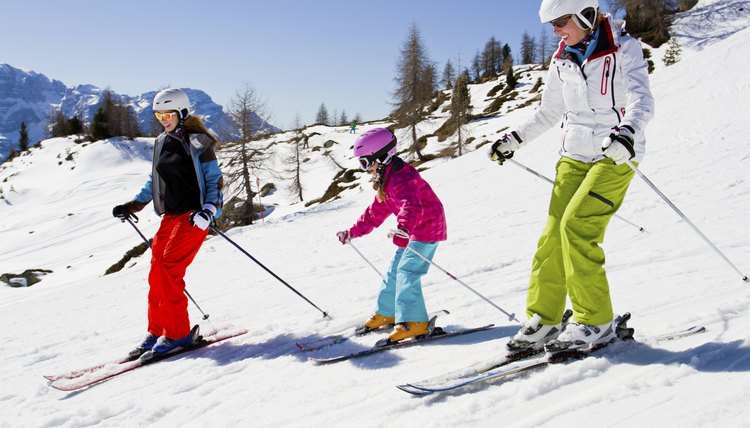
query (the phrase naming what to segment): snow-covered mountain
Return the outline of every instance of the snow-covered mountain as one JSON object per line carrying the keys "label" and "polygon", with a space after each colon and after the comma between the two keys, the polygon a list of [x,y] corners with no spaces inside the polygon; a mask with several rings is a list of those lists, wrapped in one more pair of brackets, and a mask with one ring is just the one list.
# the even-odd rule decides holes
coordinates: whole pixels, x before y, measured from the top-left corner
{"label": "snow-covered mountain", "polygon": [[[446,329],[495,323],[497,327],[486,332],[328,366],[314,366],[293,343],[340,331],[371,313],[380,278],[353,249],[339,244],[334,232],[350,226],[374,197],[362,173],[335,200],[307,207],[293,198],[270,172],[260,174],[261,183],[276,181],[278,190],[262,200],[277,207],[263,222],[229,231],[228,236],[332,316],[332,321],[323,320],[318,312],[218,236],[207,240],[187,274],[188,289],[211,318],[204,322],[191,304],[191,319],[207,331],[231,324],[251,330],[245,336],[132,372],[83,392],[67,394],[51,389],[41,376],[115,359],[136,344],[145,330],[148,254],[130,262],[119,273],[103,276],[103,271],[141,241],[132,228],[111,218],[111,207],[132,197],[148,175],[151,139],[97,141],[86,145],[55,138],[0,167],[0,273],[51,269],[40,283],[24,289],[0,285],[0,306],[4,335],[0,345],[0,426],[216,426],[299,427],[462,426],[491,427],[630,426],[747,427],[750,416],[750,288],[640,179],[635,177],[619,215],[646,230],[613,218],[606,235],[607,268],[615,311],[632,313],[637,343],[613,346],[595,357],[555,366],[504,382],[491,382],[451,394],[414,398],[393,387],[496,357],[518,325],[433,267],[423,281],[428,310],[447,309],[452,313],[438,320]],[[723,37],[685,47],[679,64],[657,68],[651,79],[657,111],[647,130],[648,152],[640,168],[745,274],[750,273],[750,185],[746,117],[750,107],[750,86],[745,75],[750,65],[750,43],[750,20],[744,20]],[[440,158],[422,165],[424,176],[445,204],[450,238],[439,247],[434,261],[504,309],[523,316],[531,260],[545,222],[550,185],[518,167],[489,163],[480,144],[531,115],[536,104],[521,108],[541,71],[523,71],[517,100],[508,101],[499,115],[472,122],[469,153],[456,159]],[[340,167],[354,168],[350,146],[356,137],[343,128],[314,127],[304,131],[310,136],[302,178],[306,201],[321,197]],[[517,153],[514,159],[546,176],[553,177],[560,131],[554,128]],[[384,270],[395,249],[386,236],[391,220],[370,235],[352,242],[377,267]],[[647,337],[693,324],[707,326],[707,333],[671,342],[654,342]],[[696,16],[732,6],[747,9],[747,1],[701,0],[692,13]],[[492,102],[488,94],[497,81],[471,87],[473,111],[479,113]],[[286,132],[261,143],[282,159],[294,135]],[[315,357],[370,346],[378,337],[365,336],[345,345],[312,353]],[[149,237],[156,230],[159,219],[146,208],[137,226]],[[441,125],[440,110],[420,130],[428,135]],[[437,153],[448,144],[430,137],[425,152]],[[360,132],[381,124],[366,124]]]}
{"label": "snow-covered mountain", "polygon": [[[85,84],[70,87],[57,80],[51,80],[43,74],[19,69],[6,64],[0,64],[0,163],[6,158],[11,149],[18,149],[19,131],[21,123],[25,121],[29,129],[30,144],[34,145],[40,140],[49,136],[48,125],[50,116],[57,108],[67,117],[77,116],[87,123],[91,121],[102,100],[104,90],[93,85]],[[215,103],[209,95],[200,90],[185,88],[195,112],[201,116],[208,127],[222,138],[227,137],[230,129],[227,125],[228,118],[221,105]],[[153,123],[153,113],[151,105],[156,90],[135,96],[117,95],[121,103],[132,106],[137,115],[140,129],[145,133],[149,133]],[[262,121],[256,114],[255,119],[259,127],[268,129],[275,133],[278,129]]]}

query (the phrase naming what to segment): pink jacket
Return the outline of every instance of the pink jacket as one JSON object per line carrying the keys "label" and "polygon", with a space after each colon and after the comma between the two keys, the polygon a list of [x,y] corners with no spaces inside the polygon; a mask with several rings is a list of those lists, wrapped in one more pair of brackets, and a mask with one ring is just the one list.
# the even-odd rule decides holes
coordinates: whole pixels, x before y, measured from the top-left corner
{"label": "pink jacket", "polygon": [[[385,173],[384,192],[388,197],[382,203],[376,198],[350,230],[352,238],[362,237],[381,225],[390,214],[396,215],[398,226],[410,232],[410,240],[422,242],[434,242],[447,240],[446,220],[442,204],[429,185],[420,175],[414,167],[396,158],[386,169]],[[398,169],[399,164],[403,166]]]}

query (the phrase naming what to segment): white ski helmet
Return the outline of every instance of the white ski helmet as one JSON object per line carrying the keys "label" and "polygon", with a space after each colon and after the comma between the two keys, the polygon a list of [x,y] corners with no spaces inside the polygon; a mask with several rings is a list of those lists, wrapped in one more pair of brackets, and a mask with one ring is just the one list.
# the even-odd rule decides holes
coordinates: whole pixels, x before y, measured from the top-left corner
{"label": "white ski helmet", "polygon": [[566,15],[572,15],[577,26],[584,30],[590,30],[594,25],[599,6],[598,0],[543,0],[539,11],[539,15],[542,23],[547,23]]}
{"label": "white ski helmet", "polygon": [[153,111],[166,110],[174,110],[178,112],[181,120],[184,120],[189,114],[190,105],[188,96],[183,90],[174,88],[169,88],[158,92],[154,98],[152,107]]}

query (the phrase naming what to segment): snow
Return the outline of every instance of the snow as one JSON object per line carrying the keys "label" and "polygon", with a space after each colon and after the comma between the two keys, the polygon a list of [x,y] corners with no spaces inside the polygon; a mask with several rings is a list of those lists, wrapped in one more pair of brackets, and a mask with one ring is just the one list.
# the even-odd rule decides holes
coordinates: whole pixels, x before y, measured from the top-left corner
{"label": "snow", "polygon": [[[497,324],[489,331],[326,366],[312,365],[307,356],[326,356],[336,350],[364,349],[379,337],[364,337],[338,347],[306,354],[296,349],[295,341],[311,340],[346,328],[370,315],[379,284],[377,275],[354,250],[340,245],[334,233],[351,225],[374,197],[362,174],[359,187],[343,192],[340,199],[307,207],[281,188],[266,199],[277,207],[264,222],[228,231],[226,235],[333,317],[330,321],[220,237],[208,239],[186,275],[189,291],[211,318],[204,322],[191,304],[190,316],[204,331],[233,326],[249,329],[247,335],[135,371],[80,392],[64,393],[50,388],[43,376],[117,359],[139,342],[145,331],[148,253],[117,273],[103,277],[104,271],[141,240],[130,226],[112,219],[111,208],[137,194],[149,171],[152,139],[112,140],[77,144],[72,137],[48,140],[0,169],[0,274],[47,268],[53,271],[32,287],[13,288],[0,284],[0,309],[5,338],[0,344],[0,426],[164,426],[514,426],[748,426],[750,391],[750,287],[716,254],[637,176],[618,215],[646,228],[645,232],[614,218],[606,235],[607,268],[615,311],[630,311],[639,343],[616,347],[589,359],[558,366],[505,382],[490,382],[455,393],[416,398],[395,389],[396,384],[415,381],[496,357],[519,326],[434,267],[423,279],[428,311],[447,308],[452,314],[438,318],[444,328]],[[749,58],[750,32],[745,21],[729,35],[715,39],[673,66],[660,69],[650,78],[658,112],[647,129],[648,151],[641,170],[746,275],[750,270],[750,183],[748,176],[747,114],[750,109]],[[545,224],[550,184],[509,163],[498,168],[480,148],[456,159],[433,161],[423,175],[443,200],[448,218],[449,240],[439,246],[434,261],[502,308],[523,318],[526,287],[537,238]],[[334,139],[332,155],[351,168],[349,127],[318,127],[310,140],[306,202],[323,194],[337,168],[312,149]],[[517,153],[514,159],[548,177],[553,177],[559,130],[553,129]],[[386,236],[390,222],[353,244],[379,269],[384,271],[395,249]],[[474,123],[472,133],[479,143],[530,115],[533,106]],[[707,333],[671,342],[655,342],[647,337],[694,324],[706,325]],[[149,208],[139,213],[139,229],[153,236],[159,220]],[[698,6],[719,8],[734,2],[702,1]],[[273,141],[291,140],[288,132],[273,137]],[[275,181],[269,173],[260,173],[262,182]],[[382,123],[358,126],[359,133]]]}

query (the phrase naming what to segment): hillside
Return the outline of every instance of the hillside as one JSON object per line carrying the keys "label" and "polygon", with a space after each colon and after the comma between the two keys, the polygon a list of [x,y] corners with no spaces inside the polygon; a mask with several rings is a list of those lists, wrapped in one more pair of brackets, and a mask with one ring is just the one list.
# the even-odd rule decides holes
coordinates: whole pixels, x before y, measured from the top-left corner
{"label": "hillside", "polygon": [[[333,317],[330,322],[218,236],[208,239],[186,276],[189,290],[211,317],[199,323],[204,331],[231,325],[251,330],[242,337],[122,376],[87,390],[69,395],[49,388],[42,376],[117,358],[141,338],[144,328],[149,257],[138,258],[119,273],[103,276],[103,271],[141,240],[130,227],[111,218],[111,206],[127,200],[140,188],[148,171],[151,140],[108,140],[82,145],[68,139],[53,139],[0,167],[0,274],[35,268],[54,271],[29,288],[0,287],[0,306],[5,334],[0,346],[4,370],[0,374],[0,426],[336,426],[598,426],[747,426],[750,391],[750,289],[642,180],[635,178],[619,215],[645,228],[646,232],[613,218],[606,235],[607,267],[616,312],[629,311],[640,343],[608,349],[599,356],[545,369],[504,383],[491,382],[456,393],[420,399],[409,396],[393,387],[496,356],[518,326],[434,268],[423,280],[428,309],[452,311],[438,322],[446,329],[496,323],[486,332],[328,366],[313,366],[293,343],[336,332],[368,316],[374,303],[379,278],[352,249],[339,245],[334,232],[350,226],[374,197],[363,175],[334,201],[306,206],[281,189],[262,201],[276,207],[266,221],[228,231],[229,236]],[[745,76],[750,57],[736,54],[750,49],[750,30],[745,19],[723,37],[685,49],[682,62],[657,69],[650,79],[658,113],[647,129],[648,153],[640,168],[744,273],[750,273],[750,186],[746,166],[750,159],[745,122],[750,106],[750,87]],[[450,237],[438,250],[434,261],[506,310],[522,316],[531,261],[544,221],[551,186],[518,167],[490,163],[480,145],[531,114],[535,105],[512,110],[512,102],[499,115],[472,123],[470,153],[456,159],[440,158],[423,165],[423,173],[445,205]],[[341,128],[316,127],[304,131],[312,134],[303,182],[310,200],[321,196],[339,168],[321,154],[328,141],[333,156],[349,169],[355,166],[349,154],[354,137]],[[551,178],[557,158],[558,129],[552,129],[518,153],[515,159]],[[353,244],[380,269],[384,269],[395,248],[386,237],[392,221]],[[693,324],[706,325],[706,334],[658,344],[647,337]],[[492,82],[471,88],[476,111],[487,105]],[[137,225],[147,236],[155,232],[159,220],[147,207]],[[695,10],[713,10],[739,2],[702,0]],[[287,132],[261,144],[281,149],[293,136]],[[363,349],[377,338],[364,337],[339,349]],[[532,87],[540,71],[524,71],[523,89]],[[437,154],[447,143],[429,138],[427,151]],[[442,124],[437,118],[423,126],[430,133]],[[190,306],[191,320],[198,322],[201,315]],[[280,181],[268,173],[260,183]],[[334,352],[330,349],[312,354],[319,357]],[[516,103],[535,95],[525,92]]]}

